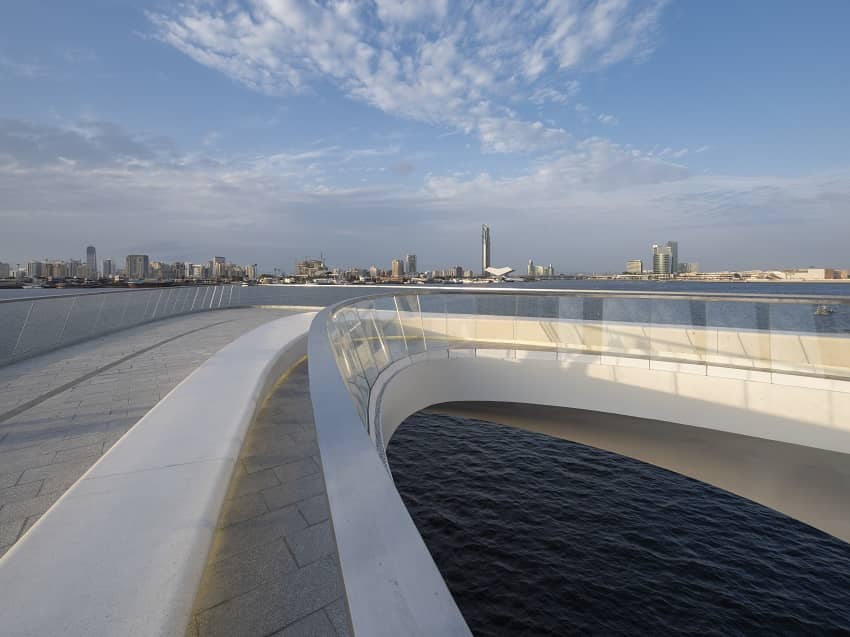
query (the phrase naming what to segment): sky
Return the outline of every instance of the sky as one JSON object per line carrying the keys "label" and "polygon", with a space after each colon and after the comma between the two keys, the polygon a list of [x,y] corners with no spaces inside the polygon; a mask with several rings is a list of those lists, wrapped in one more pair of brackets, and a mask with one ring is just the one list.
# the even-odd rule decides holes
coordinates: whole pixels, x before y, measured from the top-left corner
{"label": "sky", "polygon": [[850,267],[850,10],[846,0],[771,0],[694,2],[613,0],[450,1],[446,0],[208,0],[133,2],[126,0],[26,1],[0,7],[0,260],[15,264],[42,258],[84,258],[86,244],[95,244],[100,258],[145,252],[158,260],[204,262],[214,256],[291,271],[296,259],[323,254],[331,266],[388,266],[393,258],[416,252],[420,269],[478,265],[481,223],[491,226],[493,263],[523,270],[529,258],[564,272],[623,271],[626,259],[649,258],[651,244],[678,239],[680,260],[698,262],[704,270],[797,267]]}

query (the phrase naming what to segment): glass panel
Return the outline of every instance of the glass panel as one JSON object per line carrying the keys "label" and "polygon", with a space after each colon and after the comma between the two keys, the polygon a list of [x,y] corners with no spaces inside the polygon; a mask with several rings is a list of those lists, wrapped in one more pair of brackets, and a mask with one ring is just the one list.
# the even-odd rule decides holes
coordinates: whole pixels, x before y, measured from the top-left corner
{"label": "glass panel", "polygon": [[[422,294],[415,297],[401,297],[409,300],[409,306],[400,303],[400,309],[403,317],[405,313],[414,314],[421,310],[421,323],[425,341],[424,347],[429,350],[446,349],[453,344],[449,335],[446,308],[447,301],[452,295],[435,293],[431,294]],[[422,351],[423,347],[417,343],[418,340],[414,334],[408,337],[408,348],[411,354]]]}
{"label": "glass panel", "polygon": [[[371,300],[358,303],[355,307],[360,318],[363,330],[378,374],[392,362],[392,359],[379,324],[379,318],[376,310],[374,306],[375,302]],[[375,381],[370,380],[370,386]]]}
{"label": "glass panel", "polygon": [[[401,323],[396,304],[396,297],[382,297],[374,300],[374,317],[390,360],[395,361],[405,357],[408,353],[405,336],[405,326]],[[408,326],[411,331],[413,326]]]}
{"label": "glass panel", "polygon": [[127,300],[128,293],[112,293],[104,295],[105,301],[95,328],[97,334],[109,332],[123,327],[122,319]]}
{"label": "glass panel", "polygon": [[124,310],[122,310],[122,325],[125,327],[142,323],[145,319],[145,311],[150,302],[150,296],[148,291],[138,290],[133,290],[121,294],[127,298],[127,304]]}
{"label": "glass panel", "polygon": [[68,313],[64,331],[61,337],[61,343],[65,345],[85,339],[93,335],[96,323],[107,295],[80,295]]}
{"label": "glass panel", "polygon": [[[18,339],[16,334],[17,344],[14,351],[15,357],[25,357],[54,348],[59,341],[64,321],[73,303],[73,298],[55,298],[36,301],[33,305],[25,326]],[[27,309],[30,304],[22,303]]]}
{"label": "glass panel", "polygon": [[[601,320],[602,314],[601,299],[589,298],[574,296],[561,296],[558,300],[558,313],[557,334],[560,349],[570,352],[576,352],[599,351],[601,347],[601,326],[592,322],[594,320]],[[598,318],[585,320],[585,312],[587,308],[591,316],[597,316],[594,312],[598,312]],[[585,309],[585,301],[589,303]]]}
{"label": "glass panel", "polygon": [[770,350],[773,370],[784,372],[799,372],[821,376],[834,376],[845,379],[850,373],[850,336],[846,331],[850,322],[850,306],[827,302],[797,303],[773,303],[769,305],[770,339]]}
{"label": "glass panel", "polygon": [[[416,294],[404,294],[393,298],[401,327],[404,336],[405,346],[409,355],[418,354],[425,351],[425,337],[422,314],[420,310],[420,296]],[[446,317],[445,312],[437,313],[438,319],[429,319],[429,325],[435,321],[441,324],[441,329],[445,330]]]}
{"label": "glass panel", "polygon": [[[710,331],[717,335],[709,337],[706,359],[707,364],[742,368],[768,370],[771,362],[770,347],[769,306],[764,303],[749,301],[711,301],[706,303],[706,323]],[[715,349],[711,351],[712,344]]]}
{"label": "glass panel", "polygon": [[650,345],[651,303],[648,299],[609,297],[603,300],[603,315],[602,352],[618,355],[645,357],[649,355]]}
{"label": "glass panel", "polygon": [[0,303],[0,364],[1,364],[11,359],[12,352],[23,327],[27,316],[30,312],[32,302],[22,301],[10,303]]}
{"label": "glass panel", "polygon": [[371,386],[374,381],[377,377],[378,372],[367,337],[358,313],[352,305],[341,309],[338,313],[342,319],[342,325],[344,325],[353,346],[352,348],[358,359],[367,383]]}
{"label": "glass panel", "polygon": [[707,354],[716,350],[716,330],[706,329],[706,305],[705,301],[670,299],[652,299],[652,325],[650,330],[651,342],[651,355],[654,360],[695,363],[704,362]]}
{"label": "glass panel", "polygon": [[515,341],[518,346],[536,349],[557,349],[559,341],[558,329],[559,313],[559,300],[557,296],[517,295],[515,331]]}
{"label": "glass panel", "polygon": [[496,348],[513,348],[515,340],[515,322],[514,318],[516,313],[517,295],[499,294],[480,294],[474,296],[476,308],[476,326],[475,337],[478,345]]}
{"label": "glass panel", "polygon": [[466,294],[447,294],[445,298],[446,302],[446,334],[453,347],[475,346],[476,332],[476,315],[477,309],[474,296]]}

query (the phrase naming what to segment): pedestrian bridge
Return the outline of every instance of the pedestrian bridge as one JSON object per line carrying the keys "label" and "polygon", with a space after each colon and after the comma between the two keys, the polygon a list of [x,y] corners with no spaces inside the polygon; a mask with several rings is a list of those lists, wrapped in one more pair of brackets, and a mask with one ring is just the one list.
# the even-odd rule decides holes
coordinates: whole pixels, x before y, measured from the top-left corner
{"label": "pedestrian bridge", "polygon": [[268,634],[281,629],[360,635],[469,634],[465,623],[393,485],[384,450],[399,424],[426,406],[521,427],[615,451],[710,483],[786,514],[849,542],[850,536],[850,299],[791,297],[490,290],[452,291],[419,289],[391,291],[269,321],[224,347],[168,394],[78,480],[0,560],[0,616],[12,634],[102,634],[206,634]]}

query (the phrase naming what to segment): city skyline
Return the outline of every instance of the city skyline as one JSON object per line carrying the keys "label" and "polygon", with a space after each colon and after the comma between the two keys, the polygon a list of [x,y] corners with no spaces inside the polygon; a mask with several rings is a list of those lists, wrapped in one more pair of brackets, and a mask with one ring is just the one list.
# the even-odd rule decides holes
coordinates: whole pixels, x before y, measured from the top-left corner
{"label": "city skyline", "polygon": [[676,236],[705,270],[847,265],[846,237],[850,235],[850,169],[847,159],[849,88],[839,81],[850,49],[842,28],[850,19],[850,5],[827,1],[816,10],[791,2],[757,5],[612,1],[450,4],[382,0],[354,5],[271,1],[184,3],[176,6],[155,0],[135,5],[25,4],[6,7],[0,27],[0,217],[4,228],[0,259],[13,263],[69,253],[67,246],[94,244],[102,255],[150,254],[153,260],[201,259],[223,250],[236,261],[286,267],[305,252],[333,254],[335,263],[352,264],[418,252],[423,269],[458,261],[478,270],[469,248],[484,221],[496,229],[495,260],[521,270],[530,257],[552,262],[559,271],[615,271],[659,237]]}

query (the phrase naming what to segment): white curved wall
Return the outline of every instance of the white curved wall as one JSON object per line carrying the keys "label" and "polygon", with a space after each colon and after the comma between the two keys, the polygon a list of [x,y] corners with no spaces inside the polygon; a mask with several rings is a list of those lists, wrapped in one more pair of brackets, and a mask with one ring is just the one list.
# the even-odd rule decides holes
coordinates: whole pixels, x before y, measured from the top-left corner
{"label": "white curved wall", "polygon": [[[607,412],[662,422],[642,426],[617,437],[604,424],[579,431],[565,425],[561,436],[638,458],[697,478],[766,505],[850,541],[850,510],[846,494],[850,492],[850,441],[850,393],[802,386],[793,386],[750,380],[746,373],[726,370],[726,377],[650,368],[648,361],[610,360],[605,363],[557,359],[554,353],[483,349],[432,352],[400,361],[383,372],[373,390],[370,411],[386,445],[399,424],[411,414],[437,403],[480,401],[523,403]],[[557,424],[549,422],[547,433],[559,435]]]}

